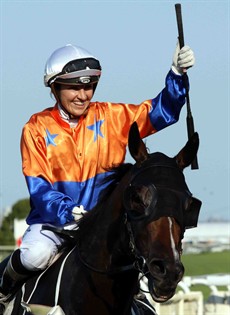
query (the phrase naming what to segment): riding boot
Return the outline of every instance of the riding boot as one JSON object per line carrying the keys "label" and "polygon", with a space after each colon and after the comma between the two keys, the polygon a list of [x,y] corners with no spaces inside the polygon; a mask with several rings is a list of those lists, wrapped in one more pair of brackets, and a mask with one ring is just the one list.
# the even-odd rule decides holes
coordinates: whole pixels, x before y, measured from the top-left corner
{"label": "riding boot", "polygon": [[28,271],[22,264],[20,258],[20,251],[18,248],[11,256],[2,275],[0,283],[0,315],[2,315],[11,298],[17,291],[24,281],[31,275],[31,271]]}

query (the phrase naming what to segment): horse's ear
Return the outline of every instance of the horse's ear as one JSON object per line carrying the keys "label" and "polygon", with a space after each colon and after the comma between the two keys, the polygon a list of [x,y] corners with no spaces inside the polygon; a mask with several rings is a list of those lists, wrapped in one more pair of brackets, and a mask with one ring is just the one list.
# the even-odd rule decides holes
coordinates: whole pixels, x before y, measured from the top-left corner
{"label": "horse's ear", "polygon": [[191,164],[195,157],[196,157],[199,146],[199,137],[197,132],[196,131],[188,141],[181,151],[175,156],[175,158],[180,169],[182,169],[182,170]]}
{"label": "horse's ear", "polygon": [[133,158],[137,163],[141,163],[147,159],[148,157],[148,153],[145,145],[140,136],[139,129],[138,131],[138,126],[136,122],[134,122],[131,126],[129,133],[128,144],[129,149],[130,153]]}

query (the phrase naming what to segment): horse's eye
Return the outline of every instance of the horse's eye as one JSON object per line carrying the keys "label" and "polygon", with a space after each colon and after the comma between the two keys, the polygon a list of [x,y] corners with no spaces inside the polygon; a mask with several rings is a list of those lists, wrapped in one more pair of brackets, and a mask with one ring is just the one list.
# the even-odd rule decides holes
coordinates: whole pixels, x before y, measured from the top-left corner
{"label": "horse's eye", "polygon": [[135,212],[137,215],[141,213],[145,210],[146,207],[145,202],[144,195],[142,187],[136,187],[136,189],[132,191],[131,197],[130,204],[131,211]]}
{"label": "horse's eye", "polygon": [[142,204],[142,199],[138,192],[135,194],[133,194],[133,198],[132,203],[137,205],[137,206],[141,204]]}
{"label": "horse's eye", "polygon": [[146,186],[142,185],[144,186],[129,186],[125,192],[124,195],[124,202],[128,215],[133,219],[140,219],[145,217],[151,214],[146,211],[152,202],[153,199],[156,199],[156,190],[154,186]]}

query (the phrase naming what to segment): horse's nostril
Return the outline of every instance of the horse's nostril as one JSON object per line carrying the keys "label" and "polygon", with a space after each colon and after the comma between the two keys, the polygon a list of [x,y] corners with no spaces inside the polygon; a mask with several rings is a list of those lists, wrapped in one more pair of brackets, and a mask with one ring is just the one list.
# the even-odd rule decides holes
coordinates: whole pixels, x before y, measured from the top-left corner
{"label": "horse's nostril", "polygon": [[163,275],[166,273],[166,270],[164,262],[161,260],[152,260],[151,263],[151,267],[152,271],[156,274]]}
{"label": "horse's nostril", "polygon": [[176,272],[178,275],[178,279],[181,280],[182,276],[183,278],[184,272],[184,267],[182,263],[179,263],[176,267]]}
{"label": "horse's nostril", "polygon": [[176,264],[176,266],[174,262],[170,263],[166,261],[158,259],[153,259],[150,264],[150,268],[152,275],[153,273],[156,278],[167,277],[165,276],[170,275],[171,280],[173,276],[175,282],[179,280],[183,277],[184,271],[184,269],[183,264],[179,263]]}

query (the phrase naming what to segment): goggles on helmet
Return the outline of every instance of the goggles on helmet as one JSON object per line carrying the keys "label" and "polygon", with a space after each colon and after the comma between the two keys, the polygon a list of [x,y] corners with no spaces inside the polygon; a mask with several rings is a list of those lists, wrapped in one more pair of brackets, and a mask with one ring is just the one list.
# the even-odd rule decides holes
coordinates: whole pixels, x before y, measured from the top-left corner
{"label": "goggles on helmet", "polygon": [[65,65],[61,73],[57,75],[54,79],[56,83],[65,84],[71,84],[75,85],[84,84],[91,84],[96,83],[99,81],[101,73],[101,67],[99,61],[93,58],[86,58],[84,59],[80,59],[71,61]]}
{"label": "goggles on helmet", "polygon": [[56,76],[49,81],[49,84],[53,83],[53,82],[61,84],[69,84],[73,85],[90,84],[96,83],[99,81],[101,73],[101,67],[99,61],[93,58],[84,58],[86,59],[74,60],[65,65],[61,73]]}
{"label": "goggles on helmet", "polygon": [[57,77],[55,81],[55,83],[57,83],[65,85],[81,85],[90,84],[94,84],[98,83],[100,76],[80,76],[82,77],[66,78],[66,79],[61,77]]}
{"label": "goggles on helmet", "polygon": [[101,67],[99,61],[94,58],[81,58],[83,59],[79,59],[73,60],[66,64],[63,68],[62,73],[64,74],[76,72],[87,69],[96,70],[101,70]]}

